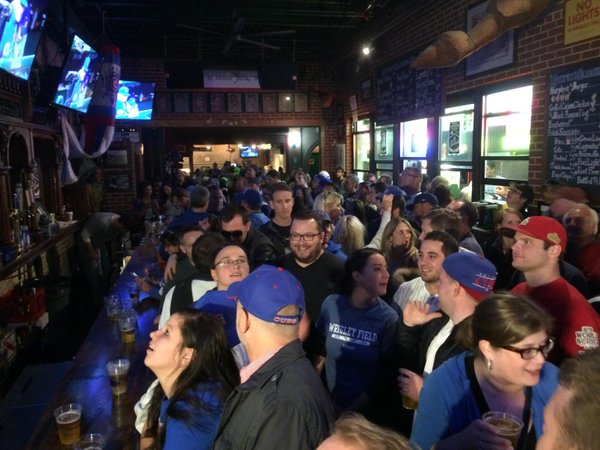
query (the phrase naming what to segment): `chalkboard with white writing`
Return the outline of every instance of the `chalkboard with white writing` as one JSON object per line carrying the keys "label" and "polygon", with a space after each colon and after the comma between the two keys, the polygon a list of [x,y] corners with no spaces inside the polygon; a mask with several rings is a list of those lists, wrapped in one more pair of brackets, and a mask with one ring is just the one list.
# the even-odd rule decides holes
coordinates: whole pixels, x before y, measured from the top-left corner
{"label": "chalkboard with white writing", "polygon": [[442,73],[440,69],[424,69],[416,70],[409,67],[415,56],[411,56],[398,61],[381,69],[377,76],[377,120],[379,124],[403,121],[436,116],[444,113],[444,94]]}
{"label": "chalkboard with white writing", "polygon": [[563,181],[571,185],[578,185],[596,190],[600,189],[600,62],[594,65],[576,68],[549,76],[547,133],[548,139],[548,178]]}

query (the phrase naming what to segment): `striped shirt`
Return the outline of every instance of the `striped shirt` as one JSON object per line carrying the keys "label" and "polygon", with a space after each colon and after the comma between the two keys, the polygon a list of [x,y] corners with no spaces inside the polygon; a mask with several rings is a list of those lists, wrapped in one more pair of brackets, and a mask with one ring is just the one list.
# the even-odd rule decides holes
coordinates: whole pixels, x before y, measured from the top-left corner
{"label": "striped shirt", "polygon": [[264,354],[240,370],[240,383],[243,384],[257,371],[277,353],[283,346],[281,346],[270,352]]}
{"label": "striped shirt", "polygon": [[408,302],[411,301],[417,302],[425,304],[431,295],[431,294],[427,289],[425,283],[420,276],[415,279],[402,283],[394,295],[393,300],[394,305],[393,306],[397,311],[404,310]]}

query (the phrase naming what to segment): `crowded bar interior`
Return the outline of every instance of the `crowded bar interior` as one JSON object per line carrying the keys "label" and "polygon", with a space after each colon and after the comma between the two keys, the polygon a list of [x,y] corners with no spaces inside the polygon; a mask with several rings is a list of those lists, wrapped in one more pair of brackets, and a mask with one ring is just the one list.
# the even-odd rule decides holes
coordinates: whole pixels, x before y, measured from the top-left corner
{"label": "crowded bar interior", "polygon": [[[0,449],[298,448],[517,449],[586,448],[584,433],[598,446],[598,426],[582,427],[582,441],[562,441],[541,425],[545,409],[570,407],[558,393],[600,389],[598,343],[600,328],[600,0],[231,0],[219,2],[172,0],[0,0]],[[256,386],[261,378],[281,385],[277,394]],[[302,411],[287,422],[280,401]],[[567,381],[585,373],[597,368],[585,384]],[[179,350],[167,349],[169,336],[179,336]],[[494,388],[510,385],[522,401]],[[166,363],[176,356],[182,360],[170,373]],[[446,411],[459,395],[470,400]],[[498,431],[507,420],[518,433]],[[269,373],[276,361],[288,368]],[[288,398],[287,391],[300,384],[304,387]],[[203,354],[227,350],[211,360]],[[597,402],[586,414],[600,414]]]}

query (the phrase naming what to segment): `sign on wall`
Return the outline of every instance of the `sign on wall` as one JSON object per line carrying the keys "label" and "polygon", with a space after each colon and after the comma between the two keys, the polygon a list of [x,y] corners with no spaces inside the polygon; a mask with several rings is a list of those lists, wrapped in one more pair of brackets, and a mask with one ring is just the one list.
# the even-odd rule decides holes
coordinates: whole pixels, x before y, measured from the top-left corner
{"label": "sign on wall", "polygon": [[600,36],[600,0],[566,0],[565,4],[564,37],[564,44],[566,45],[596,37]]}
{"label": "sign on wall", "polygon": [[547,130],[548,134],[548,178],[560,180],[572,185],[577,185],[595,189],[600,188],[600,134],[597,127],[600,122],[600,111],[598,93],[600,89],[600,64],[593,66],[584,66],[549,75],[549,90],[547,96],[548,114]]}

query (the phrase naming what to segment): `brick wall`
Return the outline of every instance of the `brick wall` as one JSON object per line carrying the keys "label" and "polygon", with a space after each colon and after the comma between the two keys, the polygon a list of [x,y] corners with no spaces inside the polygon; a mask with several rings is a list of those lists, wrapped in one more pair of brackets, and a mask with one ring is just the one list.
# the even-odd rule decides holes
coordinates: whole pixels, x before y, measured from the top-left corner
{"label": "brick wall", "polygon": [[[538,18],[517,30],[515,51],[516,61],[513,66],[468,78],[464,77],[464,62],[452,68],[445,69],[445,86],[447,95],[527,75],[532,77],[534,88],[531,134],[531,148],[529,169],[530,183],[538,189],[546,177],[546,96],[548,75],[563,67],[598,59],[600,55],[600,38],[563,46],[564,11],[564,0],[553,1]],[[424,2],[422,7],[399,14],[392,29],[378,38],[374,44],[375,50],[370,61],[362,63],[360,72],[355,73],[355,61],[348,61],[344,67],[340,67],[338,71],[353,75],[342,79],[338,86],[338,95],[344,99],[345,113],[349,114],[348,97],[360,92],[360,81],[369,78],[374,79],[378,69],[408,54],[417,53],[435,40],[444,31],[465,29],[466,11],[469,6],[477,5],[480,1],[449,0],[444,2]],[[358,115],[375,115],[375,98],[364,102],[358,99]]]}

